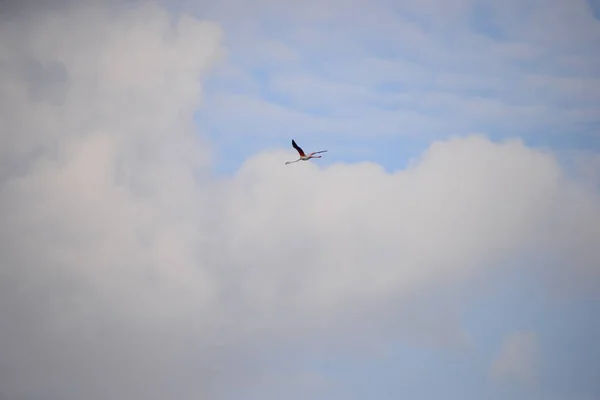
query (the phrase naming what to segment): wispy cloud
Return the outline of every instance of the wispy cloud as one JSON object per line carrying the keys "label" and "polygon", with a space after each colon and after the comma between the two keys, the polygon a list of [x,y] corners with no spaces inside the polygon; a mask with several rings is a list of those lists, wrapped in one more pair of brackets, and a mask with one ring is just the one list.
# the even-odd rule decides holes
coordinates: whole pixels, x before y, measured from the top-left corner
{"label": "wispy cloud", "polygon": [[[593,120],[582,104],[593,103],[593,92],[564,89],[595,76],[566,77],[551,69],[522,74],[530,45],[553,62],[576,48],[547,53],[546,42],[520,27],[510,30],[527,39],[525,45],[501,46],[498,39],[450,29],[470,17],[470,2],[407,2],[403,5],[313,1],[294,5],[266,1],[208,4],[205,12],[219,23],[196,19],[192,3],[127,5],[59,4],[53,11],[24,9],[0,16],[0,161],[0,321],[0,386],[7,397],[78,399],[237,399],[250,393],[259,398],[278,398],[290,387],[299,398],[364,397],[396,398],[400,390],[438,399],[441,390],[472,398],[495,398],[503,391],[471,379],[487,372],[480,361],[494,332],[466,312],[474,301],[470,291],[493,288],[496,280],[480,278],[491,271],[502,276],[512,261],[528,261],[518,276],[551,283],[570,298],[581,300],[589,287],[593,303],[599,280],[600,201],[598,197],[596,152],[581,159],[586,176],[575,169],[569,175],[554,152],[533,148],[520,138],[500,142],[472,132],[493,123],[496,129],[534,129],[561,119],[566,126]],[[516,335],[501,352],[494,370],[522,377],[537,359],[536,340]],[[388,143],[407,133],[431,142],[403,169],[396,158],[387,165],[376,158],[376,150],[399,151]],[[293,133],[306,150],[337,142],[323,160],[286,166],[283,161],[296,156],[288,141]],[[530,76],[529,84],[571,94],[574,106],[569,110],[520,86]],[[212,174],[214,163],[230,161],[241,166],[227,177]],[[233,151],[227,160],[219,159],[213,147],[227,143]],[[358,367],[376,358],[380,368],[365,374]],[[554,297],[546,284],[531,287],[539,296]],[[500,14],[529,7],[515,2],[499,8]],[[342,148],[373,157],[356,163]],[[555,86],[543,84],[552,74],[561,75]],[[571,17],[591,24],[581,9]],[[186,15],[171,14],[176,7],[189,7]],[[247,11],[252,18],[232,27]],[[358,35],[350,29],[364,18]],[[584,395],[596,389],[588,383]],[[550,382],[543,393],[554,392]]]}
{"label": "wispy cloud", "polygon": [[512,334],[507,337],[491,367],[491,374],[494,379],[513,379],[518,382],[528,384],[535,383],[539,370],[539,348],[537,338],[534,332],[518,332]]}
{"label": "wispy cloud", "polygon": [[[261,101],[267,110],[270,103],[283,107],[277,114],[264,115],[259,129],[252,129],[245,118],[227,123],[216,117],[220,128],[213,131],[229,136],[244,133],[258,137],[286,129],[293,130],[300,120],[296,113],[306,114],[305,131],[318,135],[362,136],[366,137],[398,135],[437,137],[479,131],[499,137],[521,136],[526,139],[546,136],[548,144],[557,141],[556,135],[571,135],[571,141],[560,140],[561,145],[581,146],[579,136],[590,138],[597,129],[600,118],[594,86],[599,76],[590,66],[598,62],[594,51],[600,39],[599,25],[586,1],[568,2],[557,0],[540,6],[533,2],[488,3],[459,1],[447,3],[438,1],[391,4],[382,1],[366,4],[359,1],[331,3],[315,12],[315,5],[308,4],[284,10],[269,3],[258,3],[248,12],[266,25],[249,36],[247,31],[236,29],[235,20],[224,17],[230,47],[237,55],[229,61],[244,70],[260,89],[246,99],[225,97],[228,79],[218,79],[213,86],[220,100],[218,110],[207,109],[206,116],[240,110],[244,100],[249,108]],[[260,50],[275,39],[282,52],[295,55],[285,62]],[[330,120],[329,124],[313,124],[310,119],[316,115]],[[227,5],[214,15],[227,16]]]}

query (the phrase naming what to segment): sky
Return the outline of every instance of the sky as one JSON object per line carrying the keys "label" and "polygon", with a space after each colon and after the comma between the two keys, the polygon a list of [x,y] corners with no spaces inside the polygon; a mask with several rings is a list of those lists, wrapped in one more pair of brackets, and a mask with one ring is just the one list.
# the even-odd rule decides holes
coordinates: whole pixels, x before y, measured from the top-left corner
{"label": "sky", "polygon": [[[3,1],[0,7],[0,400],[333,399],[501,399],[600,400],[600,317],[600,19],[600,3],[580,0],[404,0],[344,0],[292,2],[259,1]],[[322,159],[284,165],[297,157],[291,139],[308,151],[327,149]]]}

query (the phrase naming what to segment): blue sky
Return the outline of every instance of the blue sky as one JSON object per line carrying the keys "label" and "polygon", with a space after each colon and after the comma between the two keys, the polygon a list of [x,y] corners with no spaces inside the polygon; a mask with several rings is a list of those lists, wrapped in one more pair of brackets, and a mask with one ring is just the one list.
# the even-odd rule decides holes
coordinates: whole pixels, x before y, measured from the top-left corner
{"label": "blue sky", "polygon": [[[599,112],[598,108],[599,60],[593,53],[598,44],[598,23],[587,2],[552,1],[541,7],[532,2],[513,3],[456,1],[440,7],[440,2],[425,2],[389,3],[333,2],[321,7],[312,3],[288,8],[264,2],[253,5],[227,4],[196,15],[217,18],[223,25],[229,53],[225,68],[217,70],[207,81],[206,104],[199,117],[201,127],[208,130],[220,152],[219,169],[230,171],[238,166],[244,157],[263,147],[282,147],[293,136],[314,146],[338,146],[334,156],[340,160],[361,157],[380,162],[390,169],[403,165],[407,158],[420,152],[434,139],[480,132],[496,140],[518,137],[533,146],[557,149],[598,150]],[[396,155],[387,153],[396,148]]]}
{"label": "blue sky", "polygon": [[[600,305],[600,3],[583,0],[375,0],[309,0],[301,3],[179,0],[171,2],[47,2],[47,8],[24,5],[0,14],[0,139],[0,217],[7,227],[0,231],[0,322],[9,329],[0,339],[0,398],[115,399],[338,399],[436,399],[595,400],[600,398],[600,319],[596,310]],[[329,149],[322,159],[285,166],[283,162],[296,158],[292,137],[307,151]]]}
{"label": "blue sky", "polygon": [[[246,7],[228,17],[226,9],[214,14],[223,24],[229,54],[224,68],[211,75],[206,84],[205,105],[197,118],[199,128],[208,132],[219,155],[214,167],[218,173],[233,173],[249,155],[264,149],[287,147],[292,137],[307,148],[328,148],[330,152],[319,164],[373,161],[392,171],[405,168],[410,159],[418,158],[432,141],[481,132],[495,141],[518,137],[529,146],[554,150],[558,155],[583,151],[599,154],[600,141],[600,25],[597,2],[567,1],[532,2],[467,1],[387,2],[327,2],[321,15],[310,7],[321,8],[311,1],[305,6],[286,7],[268,2]],[[600,331],[600,322],[594,311],[600,303],[599,295],[591,293],[561,305],[551,301],[537,274],[515,266],[486,284],[487,290],[469,295],[454,293],[452,302],[477,343],[477,349],[466,353],[415,346],[400,339],[390,338],[391,354],[383,359],[334,355],[324,347],[307,356],[289,349],[271,362],[284,368],[291,363],[315,369],[335,382],[330,389],[296,393],[298,398],[444,399],[591,399],[600,396],[597,335]],[[488,367],[498,355],[504,338],[515,331],[531,331],[537,334],[543,360],[538,383],[531,385],[491,380]],[[269,381],[255,390],[256,398],[294,398],[294,389]],[[444,300],[435,306],[443,314]],[[273,386],[280,390],[269,396]]]}
{"label": "blue sky", "polygon": [[[401,335],[387,337],[385,355],[357,350],[351,343],[343,349],[332,343],[316,343],[280,348],[274,344],[257,359],[274,370],[264,380],[239,395],[248,398],[309,398],[322,399],[336,397],[356,399],[372,398],[381,399],[411,398],[418,399],[506,399],[594,399],[599,391],[597,366],[599,349],[597,339],[600,328],[596,312],[599,299],[597,293],[586,293],[577,298],[564,302],[552,299],[540,288],[539,275],[524,272],[517,266],[513,266],[508,273],[495,274],[492,285],[484,279],[481,291],[473,288],[478,284],[469,284],[449,295],[437,292],[421,294],[425,302],[435,303],[428,307],[418,306],[419,313],[431,307],[431,317],[434,321],[446,312],[458,311],[462,323],[469,331],[475,344],[474,348],[462,349],[440,346],[432,347]],[[490,377],[490,365],[498,355],[506,336],[519,331],[536,332],[541,359],[538,378],[534,383],[522,382],[517,379],[495,380]],[[303,374],[307,370],[319,375],[319,379],[309,385],[284,379],[290,375]]]}

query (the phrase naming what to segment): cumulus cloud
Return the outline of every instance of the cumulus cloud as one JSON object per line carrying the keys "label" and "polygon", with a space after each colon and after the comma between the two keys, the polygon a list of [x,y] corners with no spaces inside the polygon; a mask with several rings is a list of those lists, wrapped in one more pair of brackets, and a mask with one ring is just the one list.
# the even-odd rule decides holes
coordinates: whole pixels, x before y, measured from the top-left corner
{"label": "cumulus cloud", "polygon": [[458,346],[472,341],[456,317],[416,314],[410,305],[419,302],[424,291],[465,277],[478,268],[502,267],[502,262],[523,252],[545,249],[551,244],[567,260],[580,253],[581,276],[598,275],[599,201],[594,189],[567,180],[553,155],[529,149],[519,140],[495,144],[481,135],[435,143],[407,169],[388,174],[377,163],[337,164],[322,169],[315,162],[283,166],[291,151],[264,152],[249,159],[232,178],[210,177],[211,152],[207,141],[195,131],[192,118],[202,99],[201,79],[222,54],[220,26],[185,16],[173,18],[159,6],[149,5],[118,11],[89,5],[2,20],[0,31],[1,138],[0,191],[0,316],[3,328],[0,338],[0,386],[8,398],[107,399],[226,398],[258,369],[248,361],[256,347],[266,339],[286,341],[351,330],[346,340],[375,337],[383,329],[388,337],[400,334],[421,338],[430,345]]}
{"label": "cumulus cloud", "polygon": [[[175,20],[159,6],[143,6],[121,11],[88,5],[13,18],[9,15],[3,20],[0,34],[2,127],[0,204],[3,224],[2,233],[2,355],[0,384],[7,396],[58,398],[165,398],[159,388],[177,387],[169,376],[176,369],[169,360],[183,351],[180,343],[195,335],[216,288],[196,265],[198,242],[204,241],[203,214],[209,213],[196,186],[209,162],[209,151],[194,135],[192,116],[201,99],[199,78],[220,55],[220,27],[184,16]],[[195,384],[206,389],[211,379]],[[185,345],[186,352],[193,354],[195,348]]]}

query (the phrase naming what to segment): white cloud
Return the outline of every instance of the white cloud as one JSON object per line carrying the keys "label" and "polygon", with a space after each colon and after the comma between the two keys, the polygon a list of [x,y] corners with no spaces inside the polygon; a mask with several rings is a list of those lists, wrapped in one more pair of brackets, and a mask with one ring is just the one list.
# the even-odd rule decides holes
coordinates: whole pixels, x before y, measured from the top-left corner
{"label": "white cloud", "polygon": [[497,357],[492,364],[491,370],[491,374],[494,379],[509,379],[528,384],[534,383],[537,378],[539,365],[539,348],[537,336],[534,332],[516,332],[508,336],[504,342]]}
{"label": "white cloud", "polygon": [[[269,84],[277,93],[281,93],[287,98],[291,99],[294,103],[310,107],[317,107],[320,109],[327,109],[331,106],[339,103],[344,100],[352,104],[353,100],[373,97],[374,93],[361,86],[334,82],[323,80],[310,76],[302,75],[275,76],[270,80]],[[316,92],[321,94],[317,99],[313,98]]]}
{"label": "white cloud", "polygon": [[[58,398],[164,398],[160,391],[179,383],[160,380],[174,374],[187,375],[170,363],[174,356],[181,363],[182,344],[191,340],[202,325],[216,288],[203,270],[195,268],[196,249],[203,236],[197,233],[203,217],[193,206],[204,202],[193,175],[209,165],[209,152],[195,138],[191,117],[200,100],[200,77],[219,54],[220,29],[215,24],[200,22],[185,16],[173,22],[167,12],[153,5],[112,13],[104,8],[84,6],[72,9],[3,20],[0,37],[2,102],[0,207],[3,226],[1,234],[2,314],[3,324],[0,385],[7,396]],[[65,73],[52,83],[63,97],[33,96],[32,92],[45,90],[49,79],[42,73],[32,76],[22,75],[30,64],[43,71],[56,67]],[[196,385],[208,385],[206,374]]]}
{"label": "white cloud", "polygon": [[[229,135],[246,133],[249,125],[261,124],[252,134],[267,136],[270,132],[296,128],[300,121],[319,135],[339,135],[351,130],[353,136],[372,137],[379,134],[383,140],[391,131],[439,137],[466,131],[486,131],[498,137],[507,135],[545,137],[550,142],[557,141],[555,134],[577,137],[599,121],[600,113],[594,102],[598,60],[594,52],[600,33],[600,24],[585,1],[552,0],[542,7],[534,0],[493,4],[477,2],[431,0],[404,3],[348,1],[328,3],[325,12],[314,15],[314,4],[303,3],[284,10],[269,1],[260,1],[250,11],[253,21],[264,21],[263,28],[249,32],[242,28],[248,21],[227,10],[237,2],[219,3],[228,22],[230,45],[237,55],[231,62],[245,69],[250,76],[255,71],[270,71],[268,80],[261,73],[254,76],[255,84],[263,88],[248,99],[248,107],[261,102],[277,102],[282,94],[301,101],[278,104],[260,118],[233,120],[219,115],[239,112],[240,97],[227,97],[228,80],[219,81],[219,109],[213,111],[215,124]],[[282,63],[279,56],[262,51],[274,37],[288,52],[298,55],[294,62]],[[352,90],[352,96],[342,97],[330,89],[342,84],[351,85],[342,90]],[[311,122],[311,115],[315,110],[328,114],[330,121]],[[426,106],[438,102],[440,94],[451,96],[453,100],[434,107]],[[269,79],[284,82],[273,95]],[[391,108],[405,116],[395,119],[385,114]],[[311,80],[298,90],[298,75]],[[375,97],[386,99],[381,103],[371,101]],[[575,137],[570,145],[579,145]],[[546,26],[554,27],[550,35]],[[338,121],[340,115],[351,116]]]}
{"label": "white cloud", "polygon": [[[294,169],[273,168],[286,156],[279,153],[250,160],[240,171],[232,183],[228,220],[222,225],[233,230],[227,237],[239,239],[235,253],[240,255],[239,263],[248,262],[246,253],[277,249],[270,257],[276,267],[261,262],[262,258],[250,257],[257,260],[245,282],[250,284],[257,278],[271,277],[288,270],[279,266],[293,261],[297,246],[307,246],[301,254],[315,254],[314,260],[302,267],[305,275],[312,278],[303,290],[309,290],[302,298],[304,304],[314,303],[314,310],[327,310],[326,304],[333,305],[355,296],[388,296],[403,287],[434,276],[453,275],[480,264],[492,262],[496,256],[520,250],[536,232],[551,210],[554,191],[560,174],[551,158],[532,152],[516,142],[496,145],[478,137],[435,144],[417,166],[388,176],[379,166],[371,164],[337,165],[322,171],[310,165]],[[299,243],[289,243],[295,231],[307,236]],[[267,225],[272,230],[277,222],[286,223],[274,232],[262,232]],[[378,266],[365,275],[362,269],[370,263]],[[280,254],[281,259],[274,258],[283,249],[289,250]],[[525,176],[517,172],[529,171]]]}
{"label": "white cloud", "polygon": [[[526,148],[519,140],[494,144],[481,135],[435,143],[412,167],[389,175],[377,163],[339,164],[321,169],[316,162],[283,166],[294,150],[266,152],[253,156],[230,180],[209,177],[210,149],[194,132],[191,116],[201,100],[202,86],[199,79],[220,55],[220,27],[184,16],[175,22],[161,7],[146,6],[117,14],[95,7],[80,7],[69,11],[1,22],[0,40],[2,145],[0,171],[0,315],[4,323],[0,344],[0,386],[7,396],[52,399],[221,398],[258,367],[244,363],[252,345],[267,337],[284,341],[360,327],[368,319],[367,333],[375,337],[386,326],[386,335],[409,334],[430,345],[466,345],[471,339],[456,317],[420,312],[419,307],[408,307],[420,291],[469,276],[472,270],[497,266],[506,258],[551,242],[566,260],[581,253],[581,277],[597,273],[597,230],[600,206],[591,189],[567,182],[553,156]],[[581,229],[580,236],[553,234]]]}

